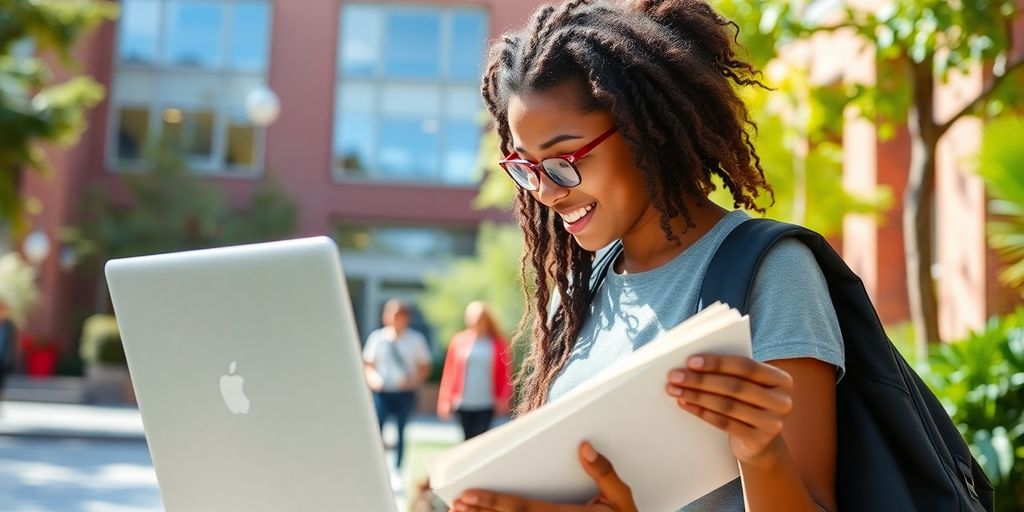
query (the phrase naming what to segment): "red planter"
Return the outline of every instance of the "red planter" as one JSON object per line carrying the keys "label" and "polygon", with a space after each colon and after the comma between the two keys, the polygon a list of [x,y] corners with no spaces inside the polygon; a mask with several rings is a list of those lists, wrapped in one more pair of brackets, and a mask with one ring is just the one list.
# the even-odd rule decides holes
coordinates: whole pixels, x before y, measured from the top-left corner
{"label": "red planter", "polygon": [[49,377],[53,375],[56,368],[58,357],[58,352],[56,346],[46,343],[37,343],[35,337],[27,333],[23,333],[20,340],[21,349],[24,359],[26,372],[30,377],[39,378]]}

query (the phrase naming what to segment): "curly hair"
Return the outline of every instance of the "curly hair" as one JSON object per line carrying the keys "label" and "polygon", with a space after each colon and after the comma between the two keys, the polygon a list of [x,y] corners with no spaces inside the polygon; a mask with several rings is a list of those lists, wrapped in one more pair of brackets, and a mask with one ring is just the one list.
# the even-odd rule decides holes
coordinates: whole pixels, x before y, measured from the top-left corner
{"label": "curly hair", "polygon": [[[734,206],[764,212],[754,202],[762,191],[772,194],[747,129],[757,131],[736,89],[740,86],[765,86],[758,80],[759,71],[736,55],[738,26],[721,16],[702,0],[633,0],[625,2],[574,0],[555,6],[545,5],[536,10],[526,27],[504,35],[491,45],[482,82],[482,96],[499,133],[502,152],[513,151],[507,112],[510,97],[545,90],[572,80],[579,84],[578,108],[583,112],[608,111],[635,158],[667,239],[680,243],[669,221],[682,216],[688,229],[694,225],[686,197],[705,198],[715,187],[711,176],[718,176],[732,195]],[[516,377],[523,394],[518,414],[543,405],[552,382],[567,362],[590,305],[589,287],[594,253],[575,244],[555,215],[528,192],[519,190],[514,202],[516,216],[525,234],[526,251],[520,263],[524,286],[532,274],[536,290],[527,296],[527,313],[520,328],[531,331],[532,343],[522,371]],[[559,305],[548,319],[547,309],[553,293],[558,293]]]}

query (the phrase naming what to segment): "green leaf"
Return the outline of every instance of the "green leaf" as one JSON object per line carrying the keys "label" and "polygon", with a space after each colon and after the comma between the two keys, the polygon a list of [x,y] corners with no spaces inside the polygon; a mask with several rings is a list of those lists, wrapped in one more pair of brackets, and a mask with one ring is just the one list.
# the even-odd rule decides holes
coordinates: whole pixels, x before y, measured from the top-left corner
{"label": "green leaf", "polygon": [[1008,285],[1020,288],[1024,294],[1024,171],[1024,147],[1019,142],[1024,139],[1024,118],[1009,115],[991,121],[983,130],[981,148],[979,152],[977,172],[984,179],[988,192],[993,198],[988,208],[999,219],[988,223],[989,243],[1009,265],[1000,273],[1000,279]]}
{"label": "green leaf", "polygon": [[[15,225],[23,225],[17,192],[10,184],[18,181],[17,174],[24,169],[44,173],[49,169],[39,145],[52,142],[67,147],[75,144],[86,127],[85,112],[103,99],[103,87],[87,76],[74,76],[77,65],[69,56],[76,42],[102,22],[116,18],[118,10],[116,3],[90,0],[2,0],[0,4],[0,184],[0,223],[13,220]],[[27,41],[39,52],[53,50],[61,60],[63,69],[72,73],[71,78],[62,83],[55,83],[48,62],[34,56],[12,55],[15,45]]]}

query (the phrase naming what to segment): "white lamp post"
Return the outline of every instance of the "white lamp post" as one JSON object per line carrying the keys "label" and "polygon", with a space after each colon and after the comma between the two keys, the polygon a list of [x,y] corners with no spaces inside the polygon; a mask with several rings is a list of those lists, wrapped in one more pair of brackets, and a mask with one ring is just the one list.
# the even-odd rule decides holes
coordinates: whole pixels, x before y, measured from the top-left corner
{"label": "white lamp post", "polygon": [[265,127],[273,123],[279,117],[280,111],[280,103],[278,97],[272,90],[265,86],[259,86],[250,91],[246,98],[246,110],[250,121],[257,126],[261,127]]}
{"label": "white lamp post", "polygon": [[51,244],[47,235],[42,231],[37,229],[27,236],[23,245],[23,251],[28,262],[34,266],[39,266],[45,260],[49,253]]}

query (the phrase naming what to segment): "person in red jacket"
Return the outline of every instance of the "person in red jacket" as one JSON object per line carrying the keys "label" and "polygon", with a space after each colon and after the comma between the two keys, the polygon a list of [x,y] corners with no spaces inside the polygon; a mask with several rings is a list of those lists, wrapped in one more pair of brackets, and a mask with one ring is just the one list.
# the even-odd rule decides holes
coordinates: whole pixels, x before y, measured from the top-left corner
{"label": "person in red jacket", "polygon": [[477,301],[467,305],[465,316],[467,328],[453,336],[449,344],[440,386],[437,412],[440,419],[448,419],[454,410],[458,415],[467,440],[488,430],[495,415],[504,415],[508,410],[508,402],[512,392],[510,376],[511,351],[493,316],[483,302]]}

